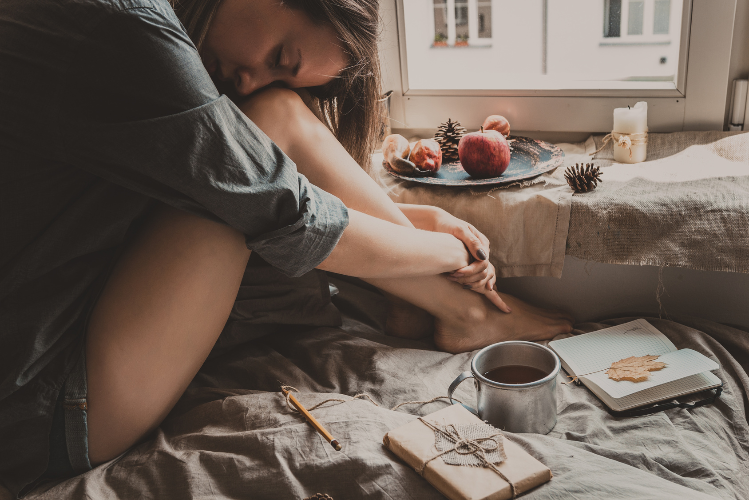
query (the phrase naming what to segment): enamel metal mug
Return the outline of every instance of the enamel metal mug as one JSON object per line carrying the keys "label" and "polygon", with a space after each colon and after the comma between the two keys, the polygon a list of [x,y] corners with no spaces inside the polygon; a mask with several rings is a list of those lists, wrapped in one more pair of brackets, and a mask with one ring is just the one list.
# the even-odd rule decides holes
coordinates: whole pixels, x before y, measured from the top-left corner
{"label": "enamel metal mug", "polygon": [[[477,410],[463,405],[470,411],[497,428],[514,433],[531,433],[548,434],[557,423],[556,379],[561,366],[559,358],[551,349],[535,343],[522,341],[507,341],[491,345],[478,352],[471,361],[471,370],[461,373],[449,387],[448,395],[452,403],[457,403],[453,399],[454,390],[467,378],[474,378],[477,395]],[[547,374],[543,378],[529,383],[521,384],[500,383],[487,378],[483,375],[491,370],[508,365],[520,365],[536,368]]]}

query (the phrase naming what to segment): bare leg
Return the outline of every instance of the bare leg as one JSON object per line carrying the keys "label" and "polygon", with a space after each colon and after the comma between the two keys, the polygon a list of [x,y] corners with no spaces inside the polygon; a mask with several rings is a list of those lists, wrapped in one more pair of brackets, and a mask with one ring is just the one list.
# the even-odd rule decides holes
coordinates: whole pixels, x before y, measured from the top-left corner
{"label": "bare leg", "polygon": [[[298,169],[314,184],[340,198],[348,207],[391,222],[410,226],[408,219],[378,186],[353,160],[330,132],[292,91],[272,89],[243,103],[241,108],[297,165]],[[381,289],[431,313],[435,318],[435,340],[439,347],[450,352],[459,352],[473,349],[506,339],[543,340],[571,330],[573,321],[567,314],[534,308],[514,298],[503,296],[514,312],[510,314],[502,313],[481,296],[439,276],[402,279],[373,279],[368,281]]]}
{"label": "bare leg", "polygon": [[233,228],[164,206],[157,211],[117,264],[93,311],[86,339],[88,387],[88,413],[89,455],[93,466],[112,459],[159,425],[182,394],[204,361],[219,335],[230,313],[250,254],[242,234]]}

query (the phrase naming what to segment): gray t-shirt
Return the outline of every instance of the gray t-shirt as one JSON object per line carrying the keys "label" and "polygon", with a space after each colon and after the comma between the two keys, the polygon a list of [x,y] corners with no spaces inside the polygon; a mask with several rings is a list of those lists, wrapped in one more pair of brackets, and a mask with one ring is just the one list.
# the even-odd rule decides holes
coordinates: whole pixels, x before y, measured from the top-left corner
{"label": "gray t-shirt", "polygon": [[294,163],[225,96],[220,96],[167,0],[1,0],[0,5],[0,481],[15,494],[46,468],[49,429],[55,401],[73,358],[81,349],[85,319],[115,259],[155,200],[229,225],[245,233],[248,247],[289,276],[301,275],[321,263],[335,246],[348,222],[347,208],[336,198],[312,185],[296,171]]}

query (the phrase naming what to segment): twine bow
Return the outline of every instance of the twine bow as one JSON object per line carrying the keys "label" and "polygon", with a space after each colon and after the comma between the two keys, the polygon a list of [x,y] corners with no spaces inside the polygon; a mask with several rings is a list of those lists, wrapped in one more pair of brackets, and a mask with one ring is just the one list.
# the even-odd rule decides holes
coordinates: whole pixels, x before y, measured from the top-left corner
{"label": "twine bow", "polygon": [[517,495],[515,486],[487,457],[487,453],[495,451],[499,451],[504,460],[505,456],[501,443],[495,438],[503,435],[499,432],[487,436],[471,439],[463,437],[458,429],[452,424],[443,427],[437,426],[420,417],[419,420],[435,432],[440,434],[453,444],[452,448],[446,449],[422,463],[420,467],[416,470],[422,476],[425,469],[430,462],[450,452],[455,452],[461,455],[472,455],[480,461],[483,467],[491,469],[510,485],[512,498],[516,498]]}
{"label": "twine bow", "polygon": [[591,155],[593,157],[603,149],[610,142],[614,142],[615,145],[624,149],[628,149],[630,158],[632,159],[632,145],[648,144],[648,132],[627,134],[613,131],[605,136],[604,135],[602,146]]}

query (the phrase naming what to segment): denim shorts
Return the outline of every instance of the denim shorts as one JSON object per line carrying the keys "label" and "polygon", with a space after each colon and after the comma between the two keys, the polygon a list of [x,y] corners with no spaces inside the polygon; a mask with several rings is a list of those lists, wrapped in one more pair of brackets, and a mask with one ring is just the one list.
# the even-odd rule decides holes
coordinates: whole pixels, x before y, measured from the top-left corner
{"label": "denim shorts", "polygon": [[42,477],[46,479],[68,478],[82,473],[91,469],[88,453],[87,408],[87,388],[85,354],[85,345],[82,345],[78,359],[66,380],[59,394],[55,408],[49,442],[49,458],[48,467]]}

